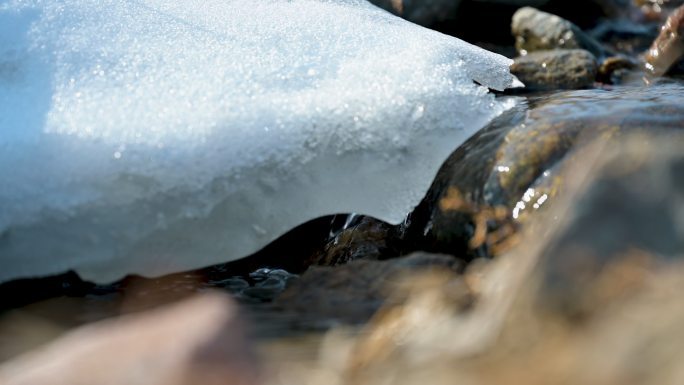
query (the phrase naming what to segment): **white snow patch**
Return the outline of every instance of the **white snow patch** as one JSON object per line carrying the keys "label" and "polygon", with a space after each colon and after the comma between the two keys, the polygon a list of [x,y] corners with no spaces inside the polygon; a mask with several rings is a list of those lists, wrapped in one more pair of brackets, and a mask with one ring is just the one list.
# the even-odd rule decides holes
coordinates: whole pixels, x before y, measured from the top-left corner
{"label": "white snow patch", "polygon": [[158,275],[236,259],[254,252],[294,226],[321,215],[355,211],[397,224],[421,200],[443,160],[463,141],[509,106],[495,100],[482,85],[499,90],[517,84],[508,71],[510,60],[433,31],[411,24],[359,0],[128,0],[106,1],[68,0],[0,2],[0,281],[53,274],[73,268],[86,279],[104,283],[131,273]]}

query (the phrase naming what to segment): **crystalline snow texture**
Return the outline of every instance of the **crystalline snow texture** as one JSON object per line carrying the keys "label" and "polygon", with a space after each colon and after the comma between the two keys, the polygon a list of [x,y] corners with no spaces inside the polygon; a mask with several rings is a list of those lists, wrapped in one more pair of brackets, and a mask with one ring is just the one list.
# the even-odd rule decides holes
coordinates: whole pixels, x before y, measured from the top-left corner
{"label": "crystalline snow texture", "polygon": [[516,81],[508,72],[508,60],[450,37],[411,24],[358,0],[270,0],[18,1],[0,2],[0,255],[0,280],[46,275],[74,269],[85,278],[99,282],[112,281],[127,273],[157,275],[240,258],[253,252],[300,223],[321,215],[356,211],[398,224],[423,195],[442,161],[460,143],[507,107],[471,81],[501,90]]}

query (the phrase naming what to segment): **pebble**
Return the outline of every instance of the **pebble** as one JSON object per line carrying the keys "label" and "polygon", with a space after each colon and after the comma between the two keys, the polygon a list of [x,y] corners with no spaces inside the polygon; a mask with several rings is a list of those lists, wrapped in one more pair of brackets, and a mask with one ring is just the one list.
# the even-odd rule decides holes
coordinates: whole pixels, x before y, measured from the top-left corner
{"label": "pebble", "polygon": [[517,11],[513,16],[511,28],[516,40],[516,48],[521,55],[525,55],[530,52],[542,50],[563,49],[585,49],[598,58],[611,54],[601,44],[585,33],[573,23],[558,16],[537,10],[531,7],[524,7]]}
{"label": "pebble", "polygon": [[580,49],[559,49],[555,50],[533,52],[515,59],[514,63],[511,67],[511,72],[517,76],[526,86],[527,90],[580,89],[592,87],[596,77],[598,68],[596,57],[587,51]]}

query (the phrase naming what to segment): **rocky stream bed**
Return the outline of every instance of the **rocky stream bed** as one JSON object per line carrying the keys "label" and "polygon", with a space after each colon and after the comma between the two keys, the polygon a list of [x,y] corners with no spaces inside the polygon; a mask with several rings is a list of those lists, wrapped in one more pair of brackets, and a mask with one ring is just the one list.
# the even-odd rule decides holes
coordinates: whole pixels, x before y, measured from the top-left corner
{"label": "rocky stream bed", "polygon": [[[15,280],[0,286],[0,384],[55,383],[238,384],[337,384],[496,383],[677,384],[683,381],[684,336],[679,327],[684,319],[684,304],[680,298],[684,274],[684,65],[684,8],[679,1],[586,0],[582,2],[505,0],[422,1],[375,1],[410,20],[458,36],[515,59],[511,71],[528,87],[497,93],[498,100],[514,99],[514,106],[458,147],[442,166],[426,196],[401,225],[391,225],[371,217],[348,213],[319,218],[297,227],[249,258],[153,279],[132,275],[106,286],[83,281],[73,272],[47,278]],[[164,350],[169,358],[149,366],[140,363],[160,354],[148,345]],[[100,372],[86,363],[98,358],[114,364]],[[45,370],[31,370],[47,362],[55,363]]]}

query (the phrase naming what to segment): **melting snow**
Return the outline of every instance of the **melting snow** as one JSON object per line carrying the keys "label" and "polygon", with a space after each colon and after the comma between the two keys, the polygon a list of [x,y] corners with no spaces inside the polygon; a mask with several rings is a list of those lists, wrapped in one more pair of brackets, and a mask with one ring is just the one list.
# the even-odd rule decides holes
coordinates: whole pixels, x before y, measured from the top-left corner
{"label": "melting snow", "polygon": [[518,83],[508,72],[510,60],[402,20],[359,0],[139,0],[95,1],[77,0],[25,1],[0,1],[0,280],[52,274],[75,268],[84,278],[100,282],[115,280],[128,273],[156,275],[232,260],[252,253],[296,225],[321,215],[355,211],[398,224],[421,199],[442,162],[458,145],[509,106],[494,99],[482,85],[500,90]]}

